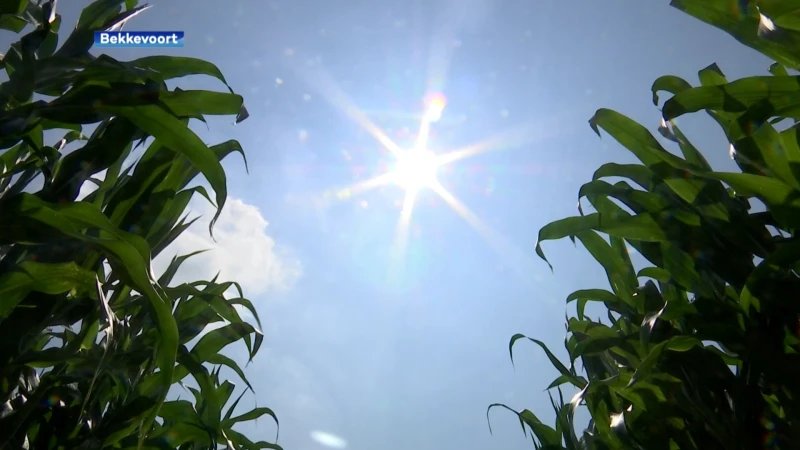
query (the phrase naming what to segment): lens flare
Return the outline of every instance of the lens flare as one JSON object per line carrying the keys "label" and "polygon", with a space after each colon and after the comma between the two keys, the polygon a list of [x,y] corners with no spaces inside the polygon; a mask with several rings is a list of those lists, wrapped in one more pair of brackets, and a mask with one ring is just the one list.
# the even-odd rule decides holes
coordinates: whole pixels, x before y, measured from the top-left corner
{"label": "lens flare", "polygon": [[430,96],[427,106],[426,118],[431,122],[436,122],[441,119],[444,109],[447,103],[446,98],[443,94],[439,93],[435,93]]}

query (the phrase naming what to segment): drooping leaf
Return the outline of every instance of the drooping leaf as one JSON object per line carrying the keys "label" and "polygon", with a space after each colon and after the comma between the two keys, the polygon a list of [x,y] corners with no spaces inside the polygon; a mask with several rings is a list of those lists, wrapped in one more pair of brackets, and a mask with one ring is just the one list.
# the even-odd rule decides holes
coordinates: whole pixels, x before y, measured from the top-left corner
{"label": "drooping leaf", "polygon": [[516,334],[511,339],[509,343],[509,353],[513,364],[513,348],[515,343],[520,339],[524,338],[538,345],[543,350],[544,350],[548,358],[555,368],[575,386],[582,388],[586,385],[586,381],[580,377],[576,376],[560,362],[544,343],[540,341],[521,334]]}
{"label": "drooping leaf", "polygon": [[17,270],[0,275],[0,318],[5,317],[24,297],[30,290],[50,294],[59,294],[75,290],[80,290],[92,296],[94,275],[89,271],[72,262],[52,264],[26,261],[20,264]]}
{"label": "drooping leaf", "polygon": [[[193,282],[190,289],[165,288],[151,273],[150,262],[193,223],[184,213],[194,192],[210,199],[203,186],[186,187],[198,175],[209,176],[216,195],[224,194],[224,173],[214,168],[230,151],[244,153],[236,140],[208,148],[193,134],[187,135],[189,118],[203,119],[202,114],[231,114],[240,121],[248,116],[241,97],[227,92],[169,90],[164,80],[190,74],[206,74],[225,81],[216,66],[198,59],[155,56],[130,63],[88,53],[96,30],[117,30],[147,8],[134,0],[97,0],[82,12],[78,26],[58,49],[61,20],[53,1],[0,1],[0,28],[28,31],[3,58],[8,81],[0,85],[0,150],[0,291],[5,290],[0,307],[0,396],[15,412],[0,418],[0,448],[155,448],[214,447],[221,442],[233,447],[281,449],[276,443],[254,442],[222,424],[224,408],[235,386],[220,377],[219,366],[227,366],[253,390],[238,360],[222,354],[226,345],[244,341],[251,362],[264,339],[262,334],[243,320],[237,308],[249,309],[261,327],[256,310],[236,282]],[[211,372],[186,349],[176,359],[178,347],[211,323],[229,321],[228,334],[213,333],[196,348],[206,363],[217,365]],[[194,379],[193,402],[164,402],[170,387],[190,374]],[[135,164],[130,157],[151,136],[156,141]],[[51,144],[46,130],[64,129],[70,132]],[[98,189],[76,202],[79,189],[93,185]],[[124,114],[139,107],[147,112],[133,121]],[[98,124],[90,138],[83,135],[82,124]],[[224,292],[235,287],[240,297],[227,302]],[[256,417],[246,412],[233,419],[244,422]],[[52,99],[33,101],[35,93]],[[161,281],[167,283],[177,265]],[[195,309],[194,317],[182,312]]]}
{"label": "drooping leaf", "polygon": [[653,84],[651,89],[653,94],[653,103],[657,106],[659,102],[658,91],[666,91],[673,94],[673,95],[691,88],[690,84],[678,76],[666,75],[658,78]]}
{"label": "drooping leaf", "polygon": [[784,43],[766,39],[759,32],[761,17],[753,2],[730,2],[726,0],[711,0],[707,1],[685,0],[671,0],[670,5],[708,24],[718,28],[729,34],[741,43],[750,47],[762,53],[788,67],[795,69],[800,69],[800,58],[797,51]]}
{"label": "drooping leaf", "polygon": [[159,107],[153,105],[149,106],[113,107],[102,107],[102,109],[123,116],[154,137],[167,147],[184,155],[206,178],[214,190],[216,195],[217,210],[209,225],[209,232],[213,231],[213,227],[227,199],[227,183],[223,168],[211,150],[201,141],[199,137],[174,117]]}
{"label": "drooping leaf", "polygon": [[200,59],[188,57],[168,56],[149,56],[134,60],[128,63],[131,66],[151,69],[159,73],[164,81],[191,75],[205,75],[213,77],[219,80],[227,86],[232,94],[233,92],[222,73],[214,64]]}
{"label": "drooping leaf", "polygon": [[795,108],[799,99],[797,98],[800,93],[800,84],[796,76],[762,76],[742,79],[724,85],[696,87],[677,94],[665,103],[662,112],[665,119],[670,120],[685,114],[705,109],[717,110],[732,113],[744,113],[752,106],[759,102],[768,102],[772,115],[781,115],[781,112],[791,113],[791,108]]}

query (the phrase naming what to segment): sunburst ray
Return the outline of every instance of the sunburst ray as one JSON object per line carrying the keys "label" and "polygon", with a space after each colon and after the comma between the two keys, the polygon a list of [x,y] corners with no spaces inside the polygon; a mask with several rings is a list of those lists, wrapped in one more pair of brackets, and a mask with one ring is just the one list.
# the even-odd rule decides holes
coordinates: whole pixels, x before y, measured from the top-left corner
{"label": "sunburst ray", "polygon": [[337,192],[337,198],[346,199],[365,192],[391,183],[394,178],[396,178],[394,174],[389,172],[373,177],[367,180],[356,183],[348,187],[342,189]]}
{"label": "sunburst ray", "polygon": [[320,93],[327,102],[341,111],[379,142],[385,148],[395,155],[399,154],[402,150],[388,135],[369,119],[367,115],[359,108],[355,104],[349,96],[344,92],[330,75],[321,67],[316,66],[314,70],[308,68],[298,69],[298,73],[309,85]]}
{"label": "sunburst ray", "polygon": [[[385,149],[391,153],[395,161],[394,169],[338,191],[337,198],[348,199],[373,189],[393,183],[403,188],[405,193],[397,223],[395,227],[391,250],[393,271],[402,271],[404,259],[409,242],[411,224],[416,202],[422,189],[431,189],[481,237],[521,279],[528,280],[532,265],[528,257],[485,223],[454,195],[442,186],[436,177],[437,169],[485,152],[513,148],[543,140],[561,133],[560,118],[554,118],[547,121],[532,120],[482,141],[427,159],[421,156],[430,152],[428,148],[432,124],[440,120],[447,101],[443,95],[434,92],[426,98],[426,107],[422,115],[407,115],[420,121],[414,146],[409,149],[402,148],[369,119],[368,115],[358,107],[323,68],[316,66],[313,71],[306,68],[299,71],[303,79],[317,91],[329,103],[341,111],[368,133]],[[429,74],[429,87],[442,88],[452,50],[442,43],[448,35],[444,33],[431,51],[442,57]]]}
{"label": "sunburst ray", "polygon": [[507,239],[494,230],[469,209],[467,206],[440,184],[436,183],[429,188],[435,193],[455,212],[500,256],[501,260],[510,267],[515,274],[523,280],[529,280],[533,267],[530,258],[522,252],[516,247],[510,244]]}
{"label": "sunburst ray", "polygon": [[566,114],[561,114],[547,119],[538,118],[530,119],[521,124],[505,130],[481,141],[463,147],[438,156],[439,164],[444,166],[490,151],[508,150],[536,143],[563,134],[565,130],[561,123],[572,123],[572,121],[565,121]]}

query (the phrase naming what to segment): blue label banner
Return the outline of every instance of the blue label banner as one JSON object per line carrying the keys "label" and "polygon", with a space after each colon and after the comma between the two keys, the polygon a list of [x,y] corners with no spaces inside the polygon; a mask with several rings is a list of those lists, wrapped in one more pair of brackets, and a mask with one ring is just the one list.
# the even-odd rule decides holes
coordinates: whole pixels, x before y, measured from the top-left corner
{"label": "blue label banner", "polygon": [[94,34],[94,47],[103,48],[167,48],[184,47],[184,32],[180,31],[96,31]]}

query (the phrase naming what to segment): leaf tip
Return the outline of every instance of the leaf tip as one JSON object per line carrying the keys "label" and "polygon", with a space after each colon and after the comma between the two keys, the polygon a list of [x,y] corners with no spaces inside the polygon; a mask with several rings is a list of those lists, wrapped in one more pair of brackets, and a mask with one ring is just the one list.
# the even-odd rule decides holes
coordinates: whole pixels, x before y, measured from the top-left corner
{"label": "leaf tip", "polygon": [[243,102],[242,105],[238,114],[237,113],[235,124],[239,124],[245,120],[250,116],[248,111]]}
{"label": "leaf tip", "polygon": [[512,365],[515,369],[514,363],[513,354],[513,347],[516,341],[522,338],[525,338],[526,336],[520,333],[516,333],[518,334],[513,335],[509,342],[509,353]]}
{"label": "leaf tip", "polygon": [[595,113],[595,115],[590,118],[588,122],[593,131],[597,134],[598,137],[602,138],[602,136],[599,130],[597,123],[597,113]]}

